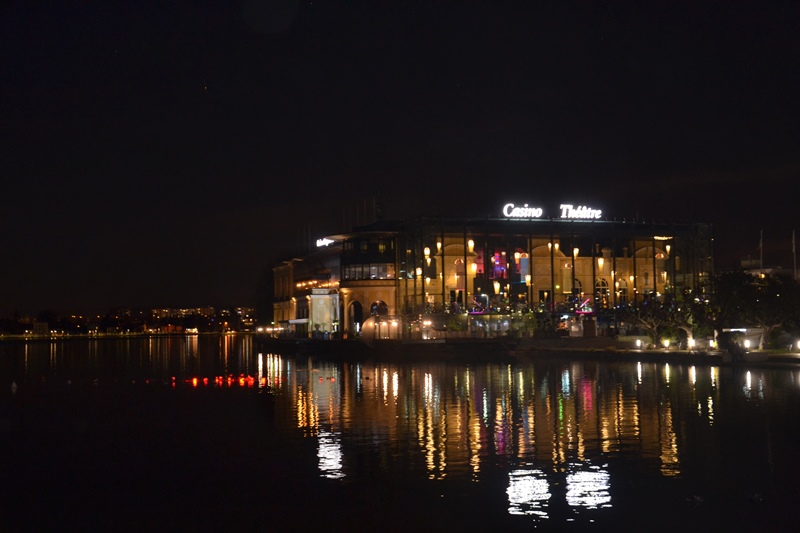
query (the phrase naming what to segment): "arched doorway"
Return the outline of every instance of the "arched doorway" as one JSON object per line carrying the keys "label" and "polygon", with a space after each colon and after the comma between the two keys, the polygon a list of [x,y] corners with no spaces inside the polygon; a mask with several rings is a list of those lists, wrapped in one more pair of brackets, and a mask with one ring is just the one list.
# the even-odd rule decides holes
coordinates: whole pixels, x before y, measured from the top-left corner
{"label": "arched doorway", "polygon": [[363,322],[363,308],[359,301],[354,301],[350,303],[349,310],[349,323],[347,324],[347,328],[352,334],[357,335],[360,333]]}

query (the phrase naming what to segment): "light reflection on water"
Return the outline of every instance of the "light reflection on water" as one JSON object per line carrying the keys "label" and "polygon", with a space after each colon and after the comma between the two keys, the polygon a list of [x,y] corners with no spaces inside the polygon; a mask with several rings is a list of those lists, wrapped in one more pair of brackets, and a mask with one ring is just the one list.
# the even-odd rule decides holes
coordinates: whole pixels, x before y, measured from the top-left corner
{"label": "light reflection on water", "polygon": [[197,387],[269,387],[275,397],[276,438],[298,431],[304,440],[315,443],[317,476],[333,483],[358,485],[369,491],[376,479],[440,485],[440,492],[455,498],[479,492],[504,500],[503,512],[510,517],[551,524],[582,519],[586,523],[601,519],[605,513],[690,512],[697,502],[715,501],[720,511],[745,513],[743,503],[772,493],[775,502],[797,491],[794,476],[800,473],[793,444],[800,431],[796,410],[800,405],[800,372],[793,368],[741,368],[638,362],[625,363],[555,360],[513,363],[425,363],[333,362],[256,352],[250,336],[192,336],[181,337],[27,343],[14,348],[3,345],[3,357],[15,360],[11,373],[16,381],[46,379],[93,380],[175,380]]}
{"label": "light reflection on water", "polygon": [[[280,395],[298,398],[296,414],[309,426],[317,422],[320,456],[330,456],[330,445],[336,443],[336,468],[332,470],[330,461],[320,463],[321,476],[343,478],[361,473],[348,470],[348,463],[361,454],[372,454],[384,447],[391,449],[396,461],[382,465],[396,477],[416,472],[433,481],[497,483],[494,473],[498,467],[506,470],[504,487],[508,514],[548,519],[554,506],[570,508],[570,520],[616,507],[614,484],[632,483],[610,463],[635,461],[639,482],[653,484],[659,478],[698,480],[698,464],[709,458],[713,470],[718,467],[714,446],[722,438],[714,429],[724,408],[727,423],[735,423],[739,402],[769,398],[769,378],[773,381],[772,397],[778,407],[784,399],[796,406],[798,397],[793,371],[740,371],[727,368],[652,363],[476,364],[338,364],[309,361],[308,373],[337,374],[336,382],[311,380],[316,394],[303,394],[303,384],[281,388]],[[757,455],[745,459],[765,467],[765,457]],[[672,497],[682,503],[691,501],[691,495],[677,494]],[[305,417],[303,413],[319,410],[318,422]],[[741,486],[741,493],[761,491],[756,486]],[[738,380],[742,383],[739,396],[730,396]],[[766,446],[758,450],[759,454],[772,453]],[[743,425],[734,433],[749,431]],[[731,487],[716,487],[722,493]]]}

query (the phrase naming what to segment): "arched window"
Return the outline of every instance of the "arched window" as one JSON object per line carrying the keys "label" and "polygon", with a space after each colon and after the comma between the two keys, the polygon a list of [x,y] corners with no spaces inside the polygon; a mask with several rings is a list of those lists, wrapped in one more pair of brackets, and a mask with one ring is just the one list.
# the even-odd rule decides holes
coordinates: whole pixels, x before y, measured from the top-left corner
{"label": "arched window", "polygon": [[617,300],[618,304],[626,304],[628,300],[628,284],[625,279],[619,278],[616,282],[617,288],[616,286],[617,294]]}
{"label": "arched window", "polygon": [[370,309],[370,316],[384,316],[388,315],[388,306],[385,302],[380,300],[376,300],[371,304]]}
{"label": "arched window", "polygon": [[574,295],[579,295],[583,292],[581,280],[576,277],[573,281],[574,285]]}
{"label": "arched window", "polygon": [[464,260],[460,258],[454,261],[454,280],[456,288],[460,290],[464,290],[466,277],[465,276],[466,272]]}
{"label": "arched window", "polygon": [[608,290],[609,288],[607,280],[604,278],[597,278],[595,285],[595,291],[596,297],[598,301],[598,305],[603,308],[608,307]]}

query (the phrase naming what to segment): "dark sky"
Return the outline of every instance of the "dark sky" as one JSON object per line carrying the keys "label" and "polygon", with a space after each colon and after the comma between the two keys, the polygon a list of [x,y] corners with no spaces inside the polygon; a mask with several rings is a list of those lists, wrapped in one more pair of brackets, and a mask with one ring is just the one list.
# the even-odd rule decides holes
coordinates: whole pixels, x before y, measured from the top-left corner
{"label": "dark sky", "polygon": [[312,2],[231,0],[186,2],[4,2],[0,8],[0,224],[0,312],[104,311],[114,306],[254,305],[259,276],[291,247],[360,220],[379,191],[387,219],[416,215],[497,215],[504,201],[555,206],[564,201],[601,208],[612,218],[713,222],[719,268],[733,266],[739,257],[758,256],[759,233],[764,230],[764,262],[792,268],[791,234],[800,224],[797,208],[800,186],[800,2],[646,2],[416,1]]}

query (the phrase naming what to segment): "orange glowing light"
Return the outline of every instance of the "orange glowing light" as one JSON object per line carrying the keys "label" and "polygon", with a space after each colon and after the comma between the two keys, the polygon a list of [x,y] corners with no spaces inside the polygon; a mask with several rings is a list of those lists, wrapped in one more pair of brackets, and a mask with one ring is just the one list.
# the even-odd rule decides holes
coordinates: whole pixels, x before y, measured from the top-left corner
{"label": "orange glowing light", "polygon": [[198,380],[197,377],[194,377],[192,380],[192,386],[196,388],[198,384]]}

